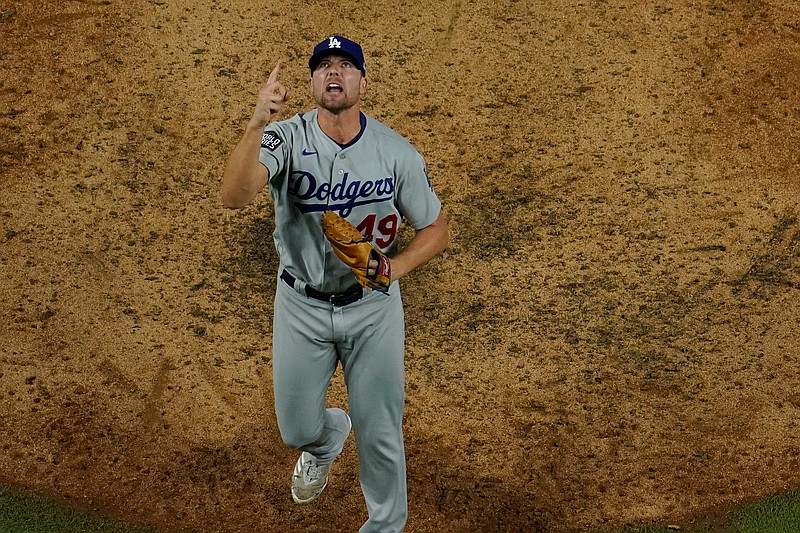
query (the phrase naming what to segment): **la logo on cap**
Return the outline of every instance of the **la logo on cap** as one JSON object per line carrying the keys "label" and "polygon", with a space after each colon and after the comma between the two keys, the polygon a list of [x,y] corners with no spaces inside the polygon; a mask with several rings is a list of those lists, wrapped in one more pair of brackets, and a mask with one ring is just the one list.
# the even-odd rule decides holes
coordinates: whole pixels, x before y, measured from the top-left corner
{"label": "la logo on cap", "polygon": [[333,54],[348,57],[357,68],[365,75],[366,73],[363,52],[359,44],[339,35],[335,34],[320,41],[314,48],[313,53],[309,60],[309,67],[312,74],[324,57]]}

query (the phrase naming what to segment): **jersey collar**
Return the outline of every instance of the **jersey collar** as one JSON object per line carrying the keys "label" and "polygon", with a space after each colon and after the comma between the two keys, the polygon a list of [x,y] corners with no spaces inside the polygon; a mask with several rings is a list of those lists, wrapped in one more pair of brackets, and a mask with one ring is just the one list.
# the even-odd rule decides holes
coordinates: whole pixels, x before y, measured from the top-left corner
{"label": "jersey collar", "polygon": [[355,144],[361,137],[366,129],[367,119],[366,115],[362,112],[360,112],[360,130],[358,134],[349,142],[345,144],[340,143],[336,141],[331,138],[341,149],[347,148]]}

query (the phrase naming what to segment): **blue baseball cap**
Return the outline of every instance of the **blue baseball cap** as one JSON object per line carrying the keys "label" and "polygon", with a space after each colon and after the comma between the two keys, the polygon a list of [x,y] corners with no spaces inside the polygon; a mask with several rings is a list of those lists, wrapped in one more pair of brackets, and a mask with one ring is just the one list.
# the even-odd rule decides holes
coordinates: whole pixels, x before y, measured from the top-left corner
{"label": "blue baseball cap", "polygon": [[364,58],[361,46],[357,43],[344,37],[337,35],[333,35],[316,45],[309,60],[309,67],[312,74],[323,58],[329,55],[342,55],[348,57],[361,71],[364,76],[366,70]]}

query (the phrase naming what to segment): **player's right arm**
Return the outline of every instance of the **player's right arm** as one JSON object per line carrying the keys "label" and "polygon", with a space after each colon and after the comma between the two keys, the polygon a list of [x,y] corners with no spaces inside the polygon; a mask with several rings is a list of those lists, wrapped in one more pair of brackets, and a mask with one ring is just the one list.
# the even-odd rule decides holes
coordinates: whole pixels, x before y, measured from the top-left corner
{"label": "player's right arm", "polygon": [[281,109],[289,99],[291,95],[284,85],[276,79],[283,64],[279,62],[271,72],[267,81],[260,89],[257,103],[252,116],[248,122],[242,137],[232,152],[223,173],[221,196],[222,204],[228,208],[240,208],[249,204],[268,183],[269,172],[259,161],[261,142],[265,128],[271,117]]}

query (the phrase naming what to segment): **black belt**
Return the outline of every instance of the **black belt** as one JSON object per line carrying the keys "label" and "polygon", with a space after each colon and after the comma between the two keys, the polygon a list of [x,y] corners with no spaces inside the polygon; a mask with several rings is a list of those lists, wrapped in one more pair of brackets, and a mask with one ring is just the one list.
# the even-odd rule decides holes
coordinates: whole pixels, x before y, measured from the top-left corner
{"label": "black belt", "polygon": [[[310,286],[306,285],[305,290],[305,294],[311,298],[330,303],[335,306],[344,306],[355,302],[359,300],[363,297],[363,289],[359,286],[354,287],[344,292],[338,293],[325,293],[317,290]],[[287,270],[283,269],[280,278],[291,287],[294,288],[296,280]]]}

